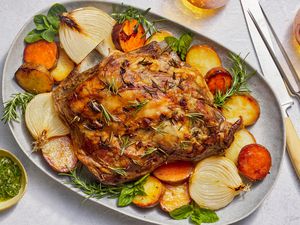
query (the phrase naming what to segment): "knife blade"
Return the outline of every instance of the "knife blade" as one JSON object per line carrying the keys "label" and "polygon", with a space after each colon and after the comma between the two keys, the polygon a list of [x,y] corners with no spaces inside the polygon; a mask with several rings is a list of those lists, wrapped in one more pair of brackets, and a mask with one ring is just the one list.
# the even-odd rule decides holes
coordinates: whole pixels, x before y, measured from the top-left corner
{"label": "knife blade", "polygon": [[[266,21],[259,5],[258,1],[248,0],[241,0],[242,7],[246,21],[249,33],[259,62],[264,76],[268,83],[272,88],[276,94],[281,106],[284,115],[285,127],[286,141],[289,154],[291,160],[293,164],[295,170],[300,180],[300,140],[294,127],[289,117],[287,110],[293,105],[294,101],[289,94],[282,77],[270,53],[273,51],[272,40],[268,30],[268,27]],[[256,26],[248,13],[249,10],[251,12],[256,23]],[[269,49],[266,47],[267,45]]]}

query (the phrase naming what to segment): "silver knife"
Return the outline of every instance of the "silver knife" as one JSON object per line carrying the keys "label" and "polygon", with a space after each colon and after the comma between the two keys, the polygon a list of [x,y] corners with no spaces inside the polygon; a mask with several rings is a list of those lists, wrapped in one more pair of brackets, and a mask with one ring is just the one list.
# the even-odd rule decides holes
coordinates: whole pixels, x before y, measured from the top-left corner
{"label": "silver knife", "polygon": [[[257,0],[241,0],[241,4],[243,9],[248,28],[252,41],[254,47],[264,76],[268,83],[276,93],[278,99],[280,103],[284,114],[286,137],[286,141],[289,154],[291,160],[293,164],[295,171],[300,179],[300,140],[294,127],[289,117],[287,110],[292,106],[294,102],[287,90],[283,80],[269,52],[269,50],[272,51],[272,42],[271,37],[269,33],[266,21]],[[265,41],[266,41],[270,49],[268,50],[262,38],[255,25],[247,12],[250,11],[257,22],[257,23]]]}

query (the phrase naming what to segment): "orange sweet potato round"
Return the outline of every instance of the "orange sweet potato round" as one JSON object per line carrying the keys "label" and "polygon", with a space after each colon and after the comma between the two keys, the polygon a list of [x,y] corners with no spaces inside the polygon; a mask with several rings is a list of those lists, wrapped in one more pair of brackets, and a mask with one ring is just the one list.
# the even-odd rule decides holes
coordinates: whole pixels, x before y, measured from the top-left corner
{"label": "orange sweet potato round", "polygon": [[231,87],[232,81],[232,77],[231,75],[225,68],[221,67],[216,67],[208,71],[205,77],[205,80],[208,86],[210,91],[214,94],[218,91],[222,92],[220,93],[224,93]]}
{"label": "orange sweet potato round", "polygon": [[193,164],[191,162],[181,161],[178,161],[166,164],[165,164],[154,170],[153,175],[163,182],[171,184],[178,184],[182,183],[188,179],[192,172],[194,168]]}
{"label": "orange sweet potato round", "polygon": [[134,19],[130,20],[126,20],[122,23],[121,24],[117,23],[113,28],[112,33],[112,39],[116,49],[126,52],[132,51],[145,45],[146,39],[145,31],[142,25],[138,23],[138,21]]}
{"label": "orange sweet potato round", "polygon": [[32,63],[36,64],[43,65],[48,69],[49,69],[53,68],[56,64],[58,56],[58,51],[57,44],[54,42],[48,42],[44,40],[42,40],[29,44],[27,44],[24,50],[24,62],[28,63]]}
{"label": "orange sweet potato round", "polygon": [[238,169],[240,173],[249,179],[253,181],[256,181],[264,179],[269,172],[272,163],[271,160],[271,156],[269,152],[264,146],[257,144],[251,144],[244,147],[243,147],[239,155],[238,160]]}

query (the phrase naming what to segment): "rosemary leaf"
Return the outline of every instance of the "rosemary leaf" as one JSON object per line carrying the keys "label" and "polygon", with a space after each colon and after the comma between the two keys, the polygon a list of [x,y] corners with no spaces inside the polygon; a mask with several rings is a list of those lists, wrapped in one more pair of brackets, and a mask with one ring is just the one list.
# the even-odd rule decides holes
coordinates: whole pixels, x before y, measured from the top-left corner
{"label": "rosemary leaf", "polygon": [[224,93],[217,91],[214,97],[214,103],[216,107],[221,107],[226,103],[227,99],[234,95],[239,94],[250,92],[249,88],[247,86],[247,80],[251,77],[257,72],[255,71],[251,72],[253,73],[248,73],[246,66],[245,60],[247,56],[247,54],[245,58],[241,58],[240,55],[236,55],[231,53],[229,55],[229,59],[231,60],[232,64],[230,71],[232,75],[232,79],[233,79],[231,87]]}
{"label": "rosemary leaf", "polygon": [[129,105],[125,108],[131,109],[135,109],[135,113],[139,112],[139,111],[150,101],[146,99],[146,100],[141,101],[135,100],[136,101],[132,101],[128,102],[131,104]]}
{"label": "rosemary leaf", "polygon": [[130,146],[134,144],[135,143],[134,141],[130,141],[130,140],[129,136],[122,136],[124,137],[119,136],[119,142],[121,150],[121,153],[119,154],[123,155],[125,150]]}
{"label": "rosemary leaf", "polygon": [[23,115],[25,112],[25,111],[27,104],[31,101],[34,96],[35,95],[30,93],[24,92],[26,93],[21,93],[13,94],[11,97],[11,99],[4,103],[4,107],[3,114],[1,118],[1,121],[5,121],[3,122],[5,123],[13,121],[19,122],[18,109],[20,109]]}
{"label": "rosemary leaf", "polygon": [[124,168],[114,167],[109,167],[111,166],[107,167],[113,171],[113,172],[118,174],[122,176],[126,176],[127,174]]}

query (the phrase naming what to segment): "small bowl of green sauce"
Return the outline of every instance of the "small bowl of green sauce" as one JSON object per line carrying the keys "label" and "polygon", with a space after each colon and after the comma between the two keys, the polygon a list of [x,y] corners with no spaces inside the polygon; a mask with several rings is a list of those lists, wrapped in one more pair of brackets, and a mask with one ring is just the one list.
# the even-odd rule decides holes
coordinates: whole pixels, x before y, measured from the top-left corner
{"label": "small bowl of green sauce", "polygon": [[0,211],[4,210],[16,204],[23,196],[26,190],[27,186],[27,180],[28,182],[27,174],[23,166],[16,156],[10,152],[6,150],[0,149]]}

